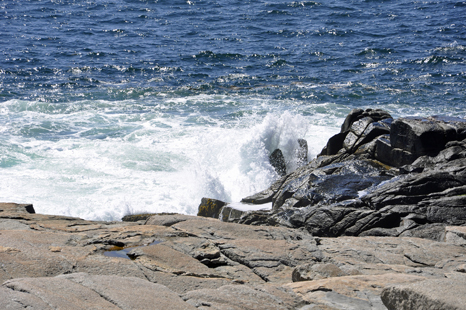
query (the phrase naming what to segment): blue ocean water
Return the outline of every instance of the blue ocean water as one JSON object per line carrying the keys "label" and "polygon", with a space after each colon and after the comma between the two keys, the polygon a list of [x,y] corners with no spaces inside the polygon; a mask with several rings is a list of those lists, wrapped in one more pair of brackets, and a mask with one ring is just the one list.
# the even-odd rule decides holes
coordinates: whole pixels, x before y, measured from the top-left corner
{"label": "blue ocean water", "polygon": [[176,212],[195,214],[201,198],[206,196],[233,202],[267,187],[278,177],[268,162],[269,153],[279,146],[284,151],[289,172],[296,168],[297,138],[305,138],[309,145],[309,160],[319,153],[328,138],[337,132],[346,114],[354,107],[387,109],[393,116],[445,114],[464,118],[466,109],[466,1],[386,1],[378,0],[330,1],[142,0],[0,0],[0,201],[33,203],[37,212],[70,215],[89,219],[116,220],[128,212]]}

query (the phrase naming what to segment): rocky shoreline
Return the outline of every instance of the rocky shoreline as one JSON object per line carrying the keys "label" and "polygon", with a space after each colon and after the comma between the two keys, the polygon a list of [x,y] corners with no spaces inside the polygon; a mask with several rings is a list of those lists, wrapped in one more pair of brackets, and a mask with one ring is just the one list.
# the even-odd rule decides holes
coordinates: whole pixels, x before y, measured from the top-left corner
{"label": "rocky shoreline", "polygon": [[215,217],[221,217],[223,221],[259,225],[283,226],[293,228],[304,228],[315,236],[335,237],[340,236],[401,236],[426,238],[439,241],[443,239],[446,225],[466,225],[466,120],[442,117],[411,117],[394,120],[386,111],[369,109],[365,110],[355,109],[347,116],[340,133],[331,138],[319,156],[308,164],[281,178],[268,189],[243,199],[243,203],[256,205],[272,203],[272,210],[240,212],[222,202],[214,201],[216,207],[208,209],[206,202],[211,200],[203,199],[199,215]]}
{"label": "rocky shoreline", "polygon": [[146,215],[144,219],[133,218],[134,222],[97,222],[62,216],[36,214],[32,205],[7,203],[0,205],[0,309],[346,309],[466,309],[466,303],[466,164],[466,121],[436,117],[392,119],[385,110],[352,110],[338,135],[332,138],[317,158],[293,172],[285,175],[268,189],[244,199],[242,203],[255,207],[248,211],[214,199],[203,199],[197,216],[174,214]]}

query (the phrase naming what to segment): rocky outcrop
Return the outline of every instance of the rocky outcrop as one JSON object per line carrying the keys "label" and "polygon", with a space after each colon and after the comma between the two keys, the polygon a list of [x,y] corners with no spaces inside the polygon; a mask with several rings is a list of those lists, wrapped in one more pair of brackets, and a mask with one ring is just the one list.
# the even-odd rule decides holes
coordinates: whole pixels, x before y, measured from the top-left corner
{"label": "rocky outcrop", "polygon": [[451,242],[439,242],[426,239],[402,237],[349,237],[329,238],[312,236],[307,230],[282,227],[245,225],[223,222],[217,219],[176,214],[154,215],[145,222],[95,222],[69,217],[35,214],[32,205],[0,204],[0,285],[0,309],[155,309],[250,309],[385,309],[391,305],[398,307],[400,297],[408,291],[415,298],[427,299],[437,305],[448,297],[450,305],[463,300],[454,294],[439,296],[412,289],[416,283],[436,283],[436,287],[452,288],[444,279],[462,279],[466,270],[466,248],[462,246],[464,240],[463,227],[449,226],[443,231]]}
{"label": "rocky outcrop", "polygon": [[304,228],[315,236],[396,236],[419,237],[440,240],[444,239],[445,225],[466,225],[466,120],[436,116],[427,118],[409,117],[393,120],[386,111],[355,109],[347,116],[340,133],[331,138],[319,156],[306,165],[280,179],[268,189],[243,199],[243,203],[256,204],[273,203],[272,210],[243,212],[224,220],[233,222],[257,225],[276,225],[294,228]]}
{"label": "rocky outcrop", "polygon": [[[246,198],[240,203],[226,203],[213,199],[203,198],[198,217],[179,214],[158,214],[130,218],[135,222],[99,222],[70,217],[36,214],[31,204],[0,203],[0,296],[0,309],[225,309],[463,309],[465,303],[463,291],[466,280],[466,141],[464,137],[464,120],[438,118],[410,118],[392,120],[387,111],[369,110],[352,110],[343,124],[341,132],[332,138],[316,159],[277,180],[270,188]],[[436,141],[435,146],[430,146],[427,141]]]}

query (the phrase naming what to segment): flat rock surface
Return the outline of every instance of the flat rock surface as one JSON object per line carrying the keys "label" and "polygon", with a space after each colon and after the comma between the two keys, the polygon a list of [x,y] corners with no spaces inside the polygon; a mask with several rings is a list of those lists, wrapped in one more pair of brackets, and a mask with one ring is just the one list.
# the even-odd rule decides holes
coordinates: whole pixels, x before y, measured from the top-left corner
{"label": "flat rock surface", "polygon": [[[397,237],[350,237],[328,238],[314,237],[305,230],[266,226],[253,226],[222,222],[218,220],[184,215],[160,215],[143,223],[94,222],[73,218],[30,213],[25,205],[0,205],[0,279],[3,284],[0,288],[0,309],[118,309],[154,309],[154,304],[163,309],[386,309],[380,297],[384,289],[395,284],[406,285],[427,280],[439,280],[452,275],[462,276],[466,271],[466,249],[455,240],[450,243],[417,238]],[[446,231],[461,237],[463,228],[449,226]]]}
{"label": "flat rock surface", "polygon": [[454,277],[445,279],[430,279],[418,282],[389,287],[382,292],[382,299],[386,307],[390,310],[404,310],[427,309],[457,310],[466,309],[466,276],[461,277],[455,276]]}

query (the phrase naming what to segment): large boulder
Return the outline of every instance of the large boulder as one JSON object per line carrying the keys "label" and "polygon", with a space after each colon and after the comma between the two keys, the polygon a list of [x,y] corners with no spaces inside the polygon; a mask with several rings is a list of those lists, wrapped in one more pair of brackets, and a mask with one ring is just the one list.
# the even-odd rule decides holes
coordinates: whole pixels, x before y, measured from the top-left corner
{"label": "large boulder", "polygon": [[419,157],[424,155],[435,156],[442,150],[443,150],[448,142],[462,140],[466,138],[466,120],[457,118],[438,116],[424,118],[422,117],[406,117],[395,120],[391,126],[390,133],[390,147],[388,148],[379,143],[383,149],[380,153],[380,160],[397,167],[411,163]]}

